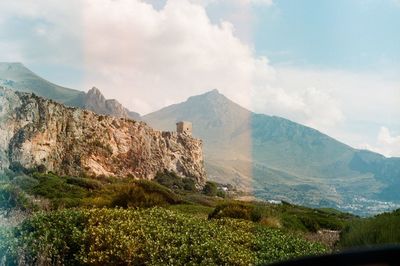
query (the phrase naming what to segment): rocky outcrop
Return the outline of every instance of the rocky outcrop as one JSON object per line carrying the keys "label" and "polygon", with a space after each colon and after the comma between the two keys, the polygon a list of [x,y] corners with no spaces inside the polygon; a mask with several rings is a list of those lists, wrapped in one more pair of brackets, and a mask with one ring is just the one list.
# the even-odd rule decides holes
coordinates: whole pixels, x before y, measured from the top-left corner
{"label": "rocky outcrop", "polygon": [[167,170],[175,172],[182,176],[192,177],[200,184],[205,183],[205,173],[203,164],[202,141],[189,136],[172,132],[162,132],[154,130],[145,123],[122,118],[99,115],[86,110],[66,107],[51,100],[47,100],[28,93],[17,92],[6,89],[0,87],[0,169],[4,169],[14,164],[18,164],[27,169],[40,167],[62,175],[76,175],[130,177],[152,179],[158,172]]}
{"label": "rocky outcrop", "polygon": [[86,93],[82,91],[75,90],[57,85],[46,80],[37,75],[22,64],[20,63],[14,63],[0,62],[0,86],[10,88],[17,91],[30,92],[42,97],[54,100],[67,106],[82,108],[87,109],[96,113],[104,115],[113,115],[111,116],[130,118],[136,120],[140,120],[140,114],[130,111],[116,100],[113,99],[107,100],[98,89],[94,87]]}
{"label": "rocky outcrop", "polygon": [[106,99],[102,94],[98,88],[94,87],[88,91],[85,97],[84,106],[85,109],[92,111],[98,114],[115,116],[116,117],[130,118],[137,120],[141,117],[138,113],[132,112],[127,109],[120,103],[114,99]]}

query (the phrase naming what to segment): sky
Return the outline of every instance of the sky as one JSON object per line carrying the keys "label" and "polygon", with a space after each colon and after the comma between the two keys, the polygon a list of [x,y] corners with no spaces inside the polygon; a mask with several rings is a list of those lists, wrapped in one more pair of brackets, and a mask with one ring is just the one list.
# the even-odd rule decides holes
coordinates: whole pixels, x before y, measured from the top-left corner
{"label": "sky", "polygon": [[73,0],[67,1],[37,0],[15,0],[0,2],[0,61],[21,62],[41,76],[55,83],[85,91],[96,85],[108,98],[115,98],[133,111],[145,114],[170,104],[183,101],[190,96],[203,93],[215,88],[236,102],[255,112],[281,116],[317,129],[353,147],[370,149],[388,156],[400,156],[400,33],[400,0]]}

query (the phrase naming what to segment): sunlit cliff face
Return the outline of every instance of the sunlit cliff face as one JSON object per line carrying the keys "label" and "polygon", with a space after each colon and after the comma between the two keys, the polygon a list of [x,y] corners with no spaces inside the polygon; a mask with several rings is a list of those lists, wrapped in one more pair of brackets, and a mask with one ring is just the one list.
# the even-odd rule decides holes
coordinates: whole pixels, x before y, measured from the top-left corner
{"label": "sunlit cliff face", "polygon": [[69,108],[57,103],[29,94],[13,92],[0,87],[0,100],[3,105],[0,115],[1,127],[1,170],[17,164],[26,169],[35,169],[40,166],[47,170],[63,175],[76,175],[109,176],[152,179],[158,172],[171,171],[184,176],[194,178],[198,184],[204,184],[206,177],[203,161],[202,141],[186,135],[173,132],[162,132],[154,130],[144,123],[122,118],[103,116],[81,109]]}

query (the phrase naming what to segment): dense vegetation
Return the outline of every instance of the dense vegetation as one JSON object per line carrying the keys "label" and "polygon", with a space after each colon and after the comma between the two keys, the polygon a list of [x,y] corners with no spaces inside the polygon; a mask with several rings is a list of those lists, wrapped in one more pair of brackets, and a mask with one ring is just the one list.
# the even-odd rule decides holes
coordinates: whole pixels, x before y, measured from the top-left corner
{"label": "dense vegetation", "polygon": [[[78,177],[61,177],[51,173],[46,174],[40,173],[34,173],[29,175],[21,174],[11,176],[9,181],[4,182],[4,186],[14,188],[17,202],[25,202],[26,195],[32,195],[41,199],[45,199],[50,201],[49,209],[54,209],[76,207],[144,207],[161,206],[195,214],[199,212],[205,217],[214,218],[220,218],[225,217],[243,219],[261,223],[273,227],[305,232],[315,232],[321,229],[341,230],[350,220],[355,218],[351,215],[328,210],[312,209],[294,205],[284,202],[280,204],[271,204],[263,202],[240,202],[221,194],[215,183],[208,182],[202,191],[197,191],[192,180],[181,178],[172,173],[158,174],[154,182],[145,180],[131,180],[112,178],[103,178],[97,179]],[[28,205],[24,204],[23,208],[27,209]]]}
{"label": "dense vegetation", "polygon": [[343,229],[348,222],[356,218],[355,216],[349,214],[333,212],[329,210],[312,209],[294,205],[284,202],[281,204],[269,204],[262,202],[223,201],[222,203],[218,204],[214,210],[209,215],[209,219],[225,217],[243,219],[261,223],[270,227],[283,228],[293,231],[310,232],[316,232],[321,229],[339,230]]}
{"label": "dense vegetation", "polygon": [[352,222],[347,225],[341,234],[341,239],[338,245],[343,248],[361,246],[369,246],[381,244],[389,244],[400,243],[400,210],[397,210],[390,213],[384,213],[371,218],[359,219]]}
{"label": "dense vegetation", "polygon": [[223,219],[210,221],[158,207],[156,208],[136,210],[110,209],[74,209],[64,210],[47,213],[38,213],[13,230],[7,232],[3,232],[0,250],[1,254],[6,257],[8,263],[34,264],[47,261],[53,264],[86,265],[117,265],[121,264],[136,265],[191,265],[239,265],[260,264],[305,255],[316,254],[327,251],[321,244],[312,243],[287,233],[274,229],[257,226],[253,223],[241,220]]}
{"label": "dense vegetation", "polygon": [[174,172],[170,172],[166,171],[165,173],[158,173],[155,178],[154,181],[168,188],[176,190],[181,190],[192,191],[192,192],[196,191],[196,186],[195,181],[191,178],[184,177],[180,177],[176,174]]}
{"label": "dense vegetation", "polygon": [[[163,206],[171,204],[177,204],[181,202],[180,196],[175,193],[166,187],[154,182],[143,180],[127,180],[112,178],[97,179],[78,177],[61,177],[51,173],[46,174],[36,173],[29,175],[22,173],[14,175],[9,175],[9,179],[0,183],[0,190],[5,190],[2,194],[6,198],[0,198],[0,206],[3,208],[13,208],[19,206],[24,209],[28,208],[27,204],[23,204],[27,195],[32,195],[40,199],[45,199],[50,201],[50,209],[77,207],[140,207]],[[12,197],[8,197],[7,191],[13,192]]]}
{"label": "dense vegetation", "polygon": [[[235,200],[231,193],[222,193],[221,185],[210,182],[202,189],[197,188],[192,180],[181,178],[172,173],[159,173],[154,181],[135,180],[101,177],[96,179],[80,177],[62,177],[52,173],[26,172],[17,172],[3,176],[0,187],[5,193],[0,199],[1,209],[8,210],[19,209],[33,214],[19,226],[6,230],[2,229],[1,257],[9,262],[18,263],[43,263],[44,259],[52,263],[83,264],[100,265],[107,261],[117,264],[124,262],[134,264],[186,264],[190,261],[198,265],[203,258],[210,258],[204,264],[254,264],[329,251],[324,245],[305,240],[304,236],[322,229],[342,230],[355,216],[333,211],[306,208],[287,203],[273,204],[262,202],[244,202]],[[38,208],[47,211],[37,213]]]}

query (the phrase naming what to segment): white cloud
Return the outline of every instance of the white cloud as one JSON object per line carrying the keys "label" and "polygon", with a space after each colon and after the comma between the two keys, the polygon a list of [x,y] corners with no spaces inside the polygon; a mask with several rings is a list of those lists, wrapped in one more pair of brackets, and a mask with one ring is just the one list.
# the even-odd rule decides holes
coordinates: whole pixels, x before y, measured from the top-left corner
{"label": "white cloud", "polygon": [[[172,102],[182,101],[192,95],[216,88],[237,102],[255,111],[281,115],[312,126],[336,122],[340,120],[340,112],[327,92],[305,86],[296,91],[289,91],[284,87],[270,85],[275,78],[275,69],[271,67],[267,58],[256,56],[252,47],[240,40],[235,33],[235,27],[227,21],[222,21],[217,24],[211,23],[204,6],[195,4],[190,0],[169,0],[163,8],[157,10],[151,5],[141,0],[101,0],[97,1],[77,0],[59,3],[49,0],[39,0],[34,3],[28,0],[17,0],[6,4],[2,2],[0,7],[10,20],[17,18],[28,24],[33,36],[20,39],[15,44],[12,39],[0,44],[1,47],[9,47],[7,54],[24,62],[51,62],[59,64],[84,64],[87,70],[85,87],[98,86],[109,98],[116,98],[132,110],[146,113],[162,107]],[[265,4],[273,4],[271,0],[234,0],[234,5]],[[228,4],[227,0],[212,0],[212,2]],[[320,103],[323,98],[327,101],[322,107]],[[8,55],[7,61],[13,61]],[[246,10],[245,17],[250,14]],[[208,1],[200,1],[204,4]]]}
{"label": "white cloud", "polygon": [[396,148],[400,148],[400,135],[398,136],[392,136],[392,135],[388,128],[382,126],[378,135],[378,141],[383,144],[388,145],[399,146]]}
{"label": "white cloud", "polygon": [[[135,110],[138,106],[133,106],[131,100],[139,97],[151,107],[145,110],[137,110],[144,113],[151,111],[161,107],[167,102],[183,100],[192,95],[200,93],[213,88],[217,88],[230,95],[246,95],[251,90],[254,74],[258,66],[263,67],[262,71],[267,75],[273,75],[272,70],[264,59],[253,57],[253,51],[233,35],[233,26],[227,21],[215,26],[211,24],[203,7],[196,5],[184,0],[170,0],[163,9],[159,11],[154,10],[150,5],[137,1],[114,1],[102,0],[93,5],[87,4],[86,11],[85,36],[87,40],[86,54],[86,64],[95,71],[89,78],[89,83],[95,81],[98,86],[103,89],[108,96],[113,96],[123,100],[126,105]],[[246,96],[240,102],[246,102]],[[99,76],[101,80],[99,85]]]}
{"label": "white cloud", "polygon": [[380,153],[388,157],[395,156],[400,156],[400,135],[395,135],[386,127],[381,127],[378,134],[376,143],[373,145],[367,144],[361,145],[361,148],[369,149],[370,150]]}
{"label": "white cloud", "polygon": [[[367,143],[375,147],[376,129],[371,124],[386,125],[397,130],[395,122],[400,115],[399,78],[391,80],[373,73],[357,74],[340,71],[273,67],[266,57],[257,56],[252,46],[244,41],[252,38],[240,38],[236,28],[252,20],[249,4],[274,4],[269,0],[211,0],[207,1],[185,0],[172,0],[155,8],[144,0],[78,0],[57,2],[50,0],[17,0],[0,2],[2,13],[0,20],[0,32],[7,31],[6,26],[16,18],[28,24],[33,36],[25,37],[23,32],[15,39],[1,39],[2,60],[42,63],[44,61],[62,65],[69,64],[83,65],[86,69],[85,87],[98,86],[108,98],[115,98],[134,111],[144,114],[175,102],[184,101],[187,97],[216,88],[233,100],[256,112],[278,115],[314,127],[354,146]],[[206,3],[245,5],[242,9],[234,8],[234,12],[245,10],[240,14],[234,13],[232,20],[228,14],[216,24],[211,22],[206,10]],[[363,119],[368,120],[369,132],[358,126]],[[240,32],[249,32],[245,27]]]}
{"label": "white cloud", "polygon": [[254,5],[271,5],[273,4],[273,0],[189,0],[193,3],[200,4],[204,6],[206,6],[210,4],[221,3],[228,3],[232,5],[232,4],[247,5],[253,4]]}
{"label": "white cloud", "polygon": [[160,10],[156,10],[150,5],[143,2],[122,0],[118,1],[101,0],[93,4],[87,3],[85,10],[86,64],[94,71],[88,79],[88,87],[93,84],[103,90],[108,97],[116,97],[133,110],[145,113],[158,109],[171,102],[182,101],[193,94],[199,94],[211,89],[216,88],[235,101],[255,111],[276,114],[316,127],[331,126],[342,120],[343,116],[337,103],[328,92],[316,87],[310,87],[303,84],[295,90],[288,90],[272,83],[276,80],[276,72],[266,57],[256,56],[252,48],[235,36],[233,25],[225,21],[216,25],[211,23],[204,8],[185,0],[171,0]]}
{"label": "white cloud", "polygon": [[81,16],[80,9],[81,0],[60,1],[44,0],[33,1],[29,0],[16,0],[12,1],[0,1],[0,9],[2,13],[0,20],[0,33],[2,37],[0,40],[0,46],[15,46],[19,48],[16,56],[14,51],[15,59],[11,60],[7,50],[3,50],[0,56],[0,60],[6,61],[13,61],[20,60],[24,63],[39,61],[43,63],[60,63],[77,64],[81,55],[79,47],[81,38],[80,33]]}
{"label": "white cloud", "polygon": [[301,107],[301,109],[307,110],[312,110],[308,118],[303,116],[303,112],[297,112],[285,113],[280,110],[273,112],[277,114],[285,114],[289,118],[312,126],[348,144],[355,146],[359,146],[363,143],[374,143],[376,139],[376,133],[381,125],[384,124],[399,131],[400,125],[398,118],[400,115],[400,89],[399,91],[400,82],[398,76],[393,74],[385,74],[373,72],[359,73],[353,73],[348,71],[313,69],[301,69],[297,67],[276,67],[277,78],[272,82],[271,86],[285,88],[284,90],[292,95],[300,92],[306,88],[314,88],[318,89],[320,95],[313,97],[317,102],[311,103],[309,108],[305,107]]}

